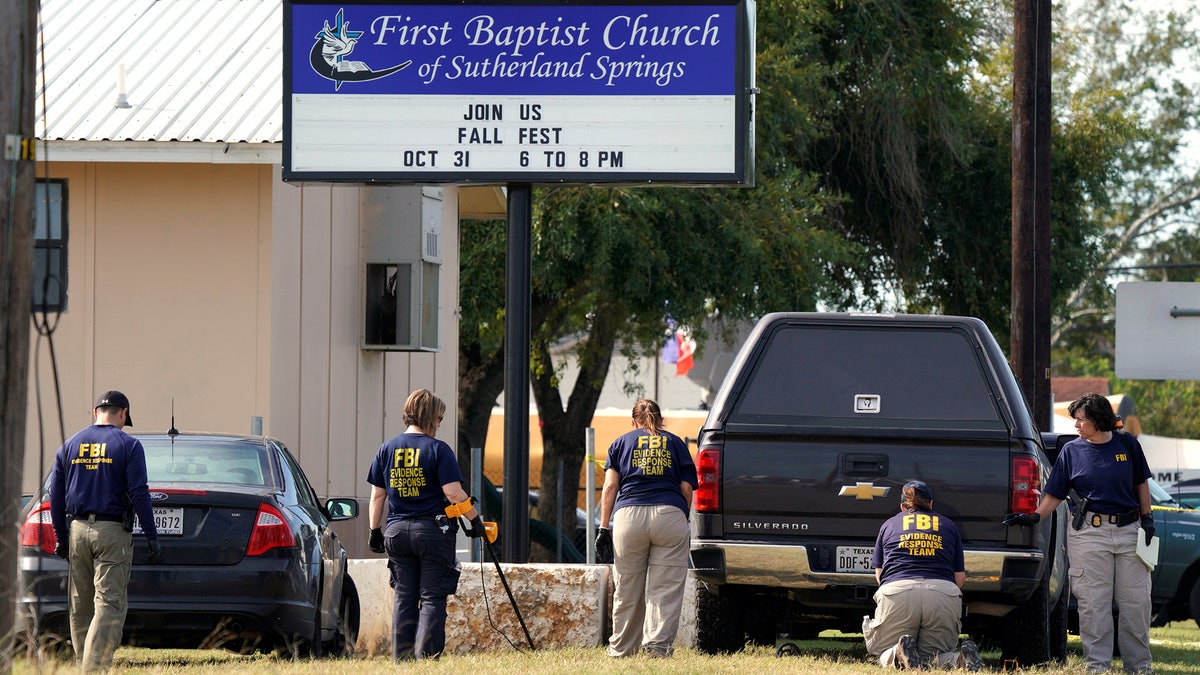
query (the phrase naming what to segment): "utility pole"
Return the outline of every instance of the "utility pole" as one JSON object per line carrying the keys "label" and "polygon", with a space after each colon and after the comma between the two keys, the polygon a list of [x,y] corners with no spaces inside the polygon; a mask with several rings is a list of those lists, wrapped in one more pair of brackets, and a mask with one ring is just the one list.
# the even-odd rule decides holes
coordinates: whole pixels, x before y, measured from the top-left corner
{"label": "utility pole", "polygon": [[17,530],[25,439],[28,377],[33,247],[35,169],[34,112],[37,27],[37,0],[8,0],[0,3],[0,83],[0,134],[3,138],[3,160],[0,164],[0,467],[0,532],[4,533],[0,543],[0,672],[11,672],[14,649],[13,633],[17,592]]}
{"label": "utility pole", "polygon": [[1050,375],[1050,231],[1051,27],[1051,0],[1014,0],[1014,73],[1012,167],[1012,300],[1010,360],[1018,381],[1032,409],[1035,420],[1041,430],[1049,430],[1051,415]]}

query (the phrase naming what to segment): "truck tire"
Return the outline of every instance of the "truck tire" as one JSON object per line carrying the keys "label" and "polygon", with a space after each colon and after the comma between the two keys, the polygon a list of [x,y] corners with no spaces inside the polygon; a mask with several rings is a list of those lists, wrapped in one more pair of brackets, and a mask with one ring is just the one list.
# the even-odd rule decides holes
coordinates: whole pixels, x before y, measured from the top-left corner
{"label": "truck tire", "polygon": [[742,594],[729,585],[715,587],[711,592],[704,583],[699,583],[697,589],[696,646],[701,652],[711,654],[733,653],[744,649],[746,639],[744,610],[738,600]]}
{"label": "truck tire", "polygon": [[1002,658],[1006,661],[1016,661],[1019,667],[1026,667],[1038,665],[1048,662],[1051,658],[1051,613],[1050,608],[1051,600],[1048,588],[1048,571],[1027,602],[1010,612],[1002,624]]}

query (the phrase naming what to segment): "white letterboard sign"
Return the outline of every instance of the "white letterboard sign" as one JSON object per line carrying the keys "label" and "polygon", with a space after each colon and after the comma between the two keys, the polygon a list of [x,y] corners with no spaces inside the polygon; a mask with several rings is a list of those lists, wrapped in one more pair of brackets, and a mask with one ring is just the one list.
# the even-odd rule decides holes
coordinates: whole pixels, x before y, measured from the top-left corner
{"label": "white letterboard sign", "polygon": [[592,183],[751,184],[753,171],[753,2],[658,4],[441,4],[310,3],[294,0],[285,4],[284,129],[283,178],[288,181],[381,183]]}

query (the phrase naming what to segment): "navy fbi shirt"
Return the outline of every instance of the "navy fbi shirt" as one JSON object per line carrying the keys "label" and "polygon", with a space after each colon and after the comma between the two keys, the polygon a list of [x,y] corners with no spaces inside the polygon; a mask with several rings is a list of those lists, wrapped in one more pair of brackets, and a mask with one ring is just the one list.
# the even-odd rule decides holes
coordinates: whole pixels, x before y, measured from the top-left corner
{"label": "navy fbi shirt", "polygon": [[[1114,431],[1110,440],[1102,444],[1094,444],[1078,437],[1064,445],[1053,467],[1045,488],[1045,493],[1064,500],[1072,488],[1082,497],[1089,500],[1088,511],[1105,514],[1124,513],[1141,507],[1135,488],[1152,476],[1143,452],[1130,453],[1117,434],[1122,432]],[[1135,448],[1141,449],[1136,439],[1130,436]]]}
{"label": "navy fbi shirt", "polygon": [[878,534],[872,558],[872,568],[882,569],[880,584],[907,579],[941,579],[953,582],[955,573],[965,571],[963,546],[956,525],[949,519],[933,511],[903,511],[884,522]]}
{"label": "navy fbi shirt", "polygon": [[448,444],[423,434],[404,433],[386,442],[380,448],[368,471],[367,482],[386,491],[388,506],[387,521],[440,515],[444,513],[446,501],[442,485],[463,481],[455,454]]}
{"label": "navy fbi shirt", "polygon": [[147,538],[154,539],[158,537],[149,496],[144,448],[140,441],[112,425],[98,424],[83,429],[66,442],[57,452],[51,478],[51,511],[54,530],[60,541],[66,541],[69,536],[66,514],[94,514],[119,517],[125,508],[120,496],[127,492]]}
{"label": "navy fbi shirt", "polygon": [[614,441],[608,451],[605,470],[616,469],[620,475],[619,488],[613,512],[630,505],[673,505],[688,513],[688,506],[683,497],[680,486],[684,481],[695,488],[697,484],[696,468],[685,442],[677,436],[665,431],[653,434],[639,428],[623,435]]}

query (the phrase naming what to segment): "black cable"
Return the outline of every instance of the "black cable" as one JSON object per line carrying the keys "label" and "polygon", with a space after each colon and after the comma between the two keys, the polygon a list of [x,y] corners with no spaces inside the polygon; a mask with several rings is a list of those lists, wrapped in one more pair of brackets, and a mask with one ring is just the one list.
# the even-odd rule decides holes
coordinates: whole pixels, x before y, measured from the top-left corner
{"label": "black cable", "polygon": [[525,651],[513,642],[510,637],[499,628],[495,623],[491,614],[486,588],[486,580],[484,574],[485,562],[481,554],[480,565],[481,593],[485,604],[485,609],[489,624],[495,632],[505,639],[512,648],[519,653],[523,653]]}
{"label": "black cable", "polygon": [[495,568],[515,614],[527,640],[531,651],[536,649],[531,635],[524,621],[518,605],[500,565],[498,558],[495,553],[490,540],[489,541],[484,535],[481,539],[488,553],[492,558]]}
{"label": "black cable", "polygon": [[1180,262],[1178,263],[1164,263],[1124,266],[1106,266],[1100,269],[1109,272],[1123,272],[1143,270],[1159,270],[1200,268],[1200,262]]}

